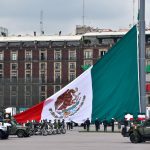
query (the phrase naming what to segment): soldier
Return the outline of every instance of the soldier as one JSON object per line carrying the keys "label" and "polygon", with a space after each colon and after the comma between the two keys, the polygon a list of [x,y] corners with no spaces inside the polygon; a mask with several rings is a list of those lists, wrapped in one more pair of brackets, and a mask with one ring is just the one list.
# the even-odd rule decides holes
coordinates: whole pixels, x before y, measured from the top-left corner
{"label": "soldier", "polygon": [[106,119],[106,118],[103,120],[104,132],[107,132],[107,128],[108,122]]}
{"label": "soldier", "polygon": [[59,119],[57,125],[58,123],[58,129],[60,129],[62,125],[60,121]]}
{"label": "soldier", "polygon": [[73,121],[71,121],[70,124],[70,128],[73,129]]}
{"label": "soldier", "polygon": [[71,124],[70,126],[71,122],[67,122],[67,130],[70,130],[71,128]]}
{"label": "soldier", "polygon": [[56,119],[55,118],[53,125],[55,130],[56,128],[57,130],[57,123]]}
{"label": "soldier", "polygon": [[64,130],[65,126],[65,120],[63,118],[62,123],[62,127]]}
{"label": "soldier", "polygon": [[95,123],[95,129],[97,133],[100,127],[100,120],[99,122],[98,118],[96,118]]}
{"label": "soldier", "polygon": [[53,125],[50,119],[48,123],[48,124],[51,129],[53,129]]}
{"label": "soldier", "polygon": [[114,123],[115,121],[113,117],[111,120],[112,132],[114,132]]}
{"label": "soldier", "polygon": [[90,125],[90,121],[88,117],[87,120],[85,122],[86,124],[87,132],[89,132]]}

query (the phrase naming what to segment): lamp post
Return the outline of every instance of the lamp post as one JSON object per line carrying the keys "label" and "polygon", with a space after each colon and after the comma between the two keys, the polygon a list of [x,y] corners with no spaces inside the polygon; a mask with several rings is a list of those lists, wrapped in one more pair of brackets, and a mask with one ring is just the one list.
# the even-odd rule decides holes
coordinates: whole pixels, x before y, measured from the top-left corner
{"label": "lamp post", "polygon": [[139,73],[140,89],[140,113],[146,113],[146,103],[145,88],[145,78],[146,80],[145,75],[145,0],[140,0],[139,5],[140,5],[139,8]]}

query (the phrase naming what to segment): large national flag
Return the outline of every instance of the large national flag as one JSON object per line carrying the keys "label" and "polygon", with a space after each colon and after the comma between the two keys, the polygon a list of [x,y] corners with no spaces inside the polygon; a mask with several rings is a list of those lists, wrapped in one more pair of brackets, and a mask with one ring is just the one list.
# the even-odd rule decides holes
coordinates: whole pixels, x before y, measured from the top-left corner
{"label": "large national flag", "polygon": [[28,120],[35,120],[39,121],[45,119],[49,120],[60,119],[65,119],[66,122],[71,120],[78,123],[82,123],[84,121],[88,118],[94,121],[96,118],[105,119],[103,118],[109,119],[114,118],[118,119],[123,118],[126,113],[134,115],[138,114],[139,110],[138,70],[138,66],[137,39],[137,30],[135,25],[125,36],[104,55],[96,64],[92,66],[77,78],[59,91],[39,104],[33,107],[22,113],[16,115],[15,118],[18,122],[25,122]]}

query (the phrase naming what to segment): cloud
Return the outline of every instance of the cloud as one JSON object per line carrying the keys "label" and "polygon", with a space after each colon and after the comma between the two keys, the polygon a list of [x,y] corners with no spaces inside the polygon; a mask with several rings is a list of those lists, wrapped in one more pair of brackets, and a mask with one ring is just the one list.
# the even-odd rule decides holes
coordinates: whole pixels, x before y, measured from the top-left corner
{"label": "cloud", "polygon": [[[46,34],[53,34],[58,33],[58,30],[63,30],[63,34],[67,34],[74,31],[71,30],[75,30],[75,25],[82,24],[83,8],[83,0],[1,0],[1,5],[0,14],[1,22],[0,26],[3,26],[8,28],[10,34],[30,33],[32,34],[35,29],[38,33],[40,30],[40,13],[43,9],[43,24]],[[85,0],[85,21],[86,25],[90,25],[95,27],[116,29],[119,28],[127,28],[133,21],[133,0]],[[150,1],[146,0],[146,20],[149,25],[149,14]],[[135,17],[136,19],[137,13],[137,4],[136,9]],[[138,0],[136,1],[136,5],[137,3]]]}

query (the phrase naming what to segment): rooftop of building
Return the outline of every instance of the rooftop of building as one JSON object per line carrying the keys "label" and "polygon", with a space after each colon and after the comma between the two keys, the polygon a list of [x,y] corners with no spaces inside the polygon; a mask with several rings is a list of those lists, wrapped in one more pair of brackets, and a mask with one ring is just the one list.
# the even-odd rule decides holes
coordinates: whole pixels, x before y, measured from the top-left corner
{"label": "rooftop of building", "polygon": [[[108,30],[102,30],[98,32],[88,32],[84,34],[78,35],[43,35],[39,36],[29,35],[20,35],[16,36],[14,35],[12,36],[0,37],[0,42],[13,42],[30,41],[78,41],[82,39],[82,37],[87,36],[87,37],[90,36],[108,37],[109,35],[109,37],[114,36],[121,36],[125,35],[128,31],[128,29],[123,29],[121,30],[116,31]],[[146,34],[150,34],[150,30],[148,30],[147,29]]]}

